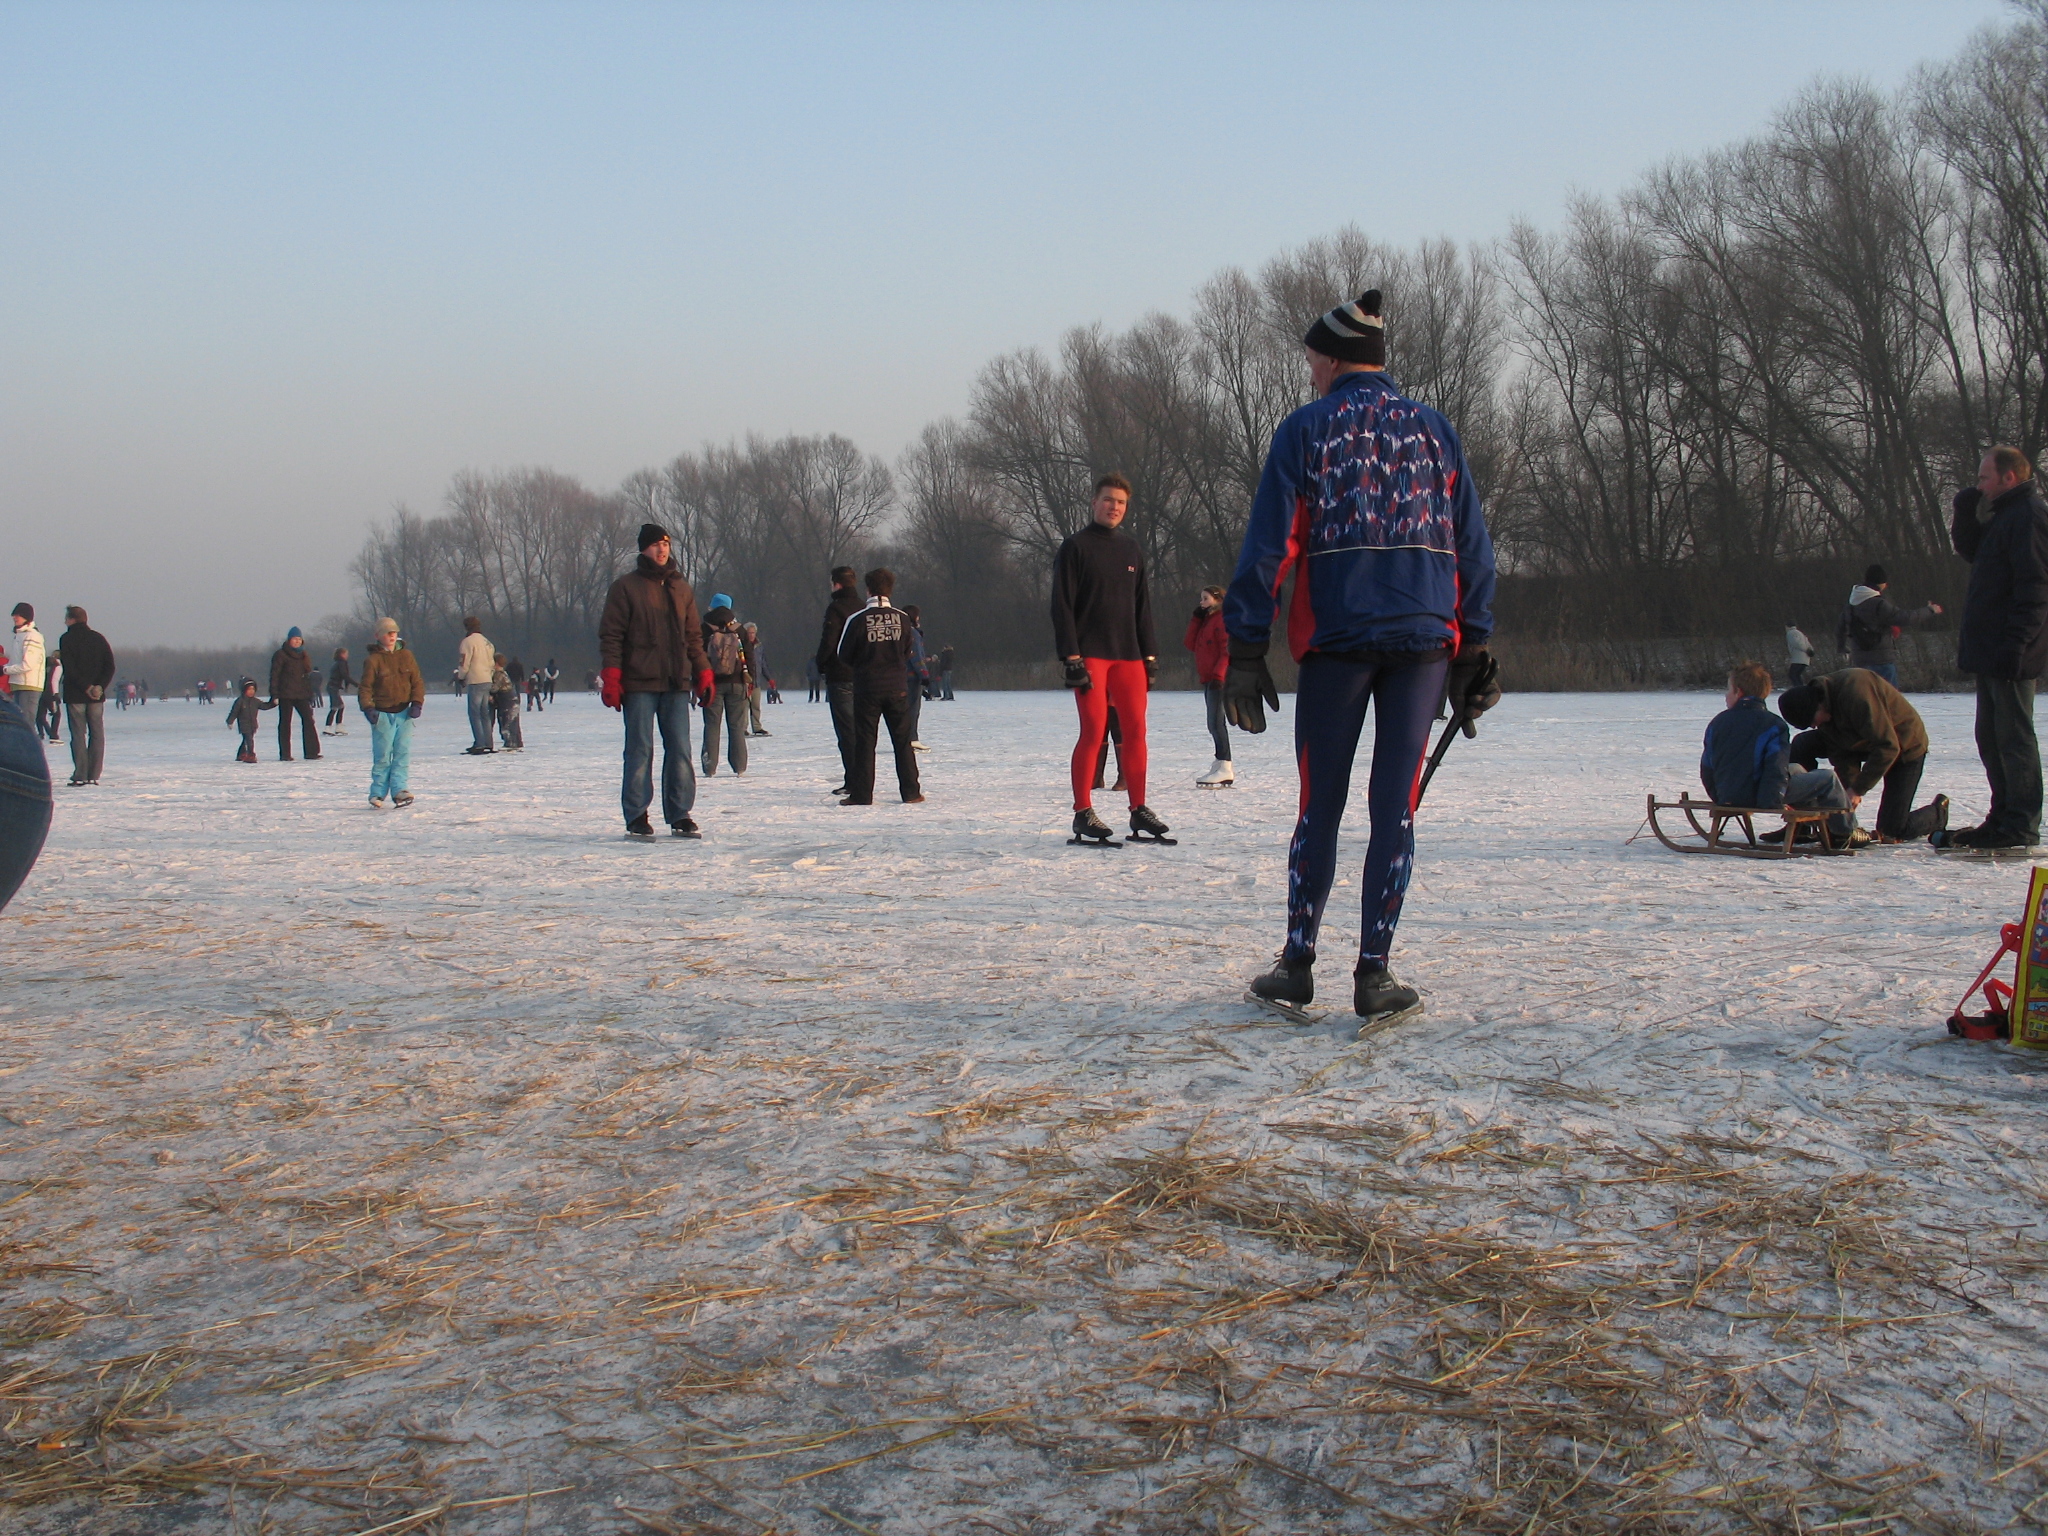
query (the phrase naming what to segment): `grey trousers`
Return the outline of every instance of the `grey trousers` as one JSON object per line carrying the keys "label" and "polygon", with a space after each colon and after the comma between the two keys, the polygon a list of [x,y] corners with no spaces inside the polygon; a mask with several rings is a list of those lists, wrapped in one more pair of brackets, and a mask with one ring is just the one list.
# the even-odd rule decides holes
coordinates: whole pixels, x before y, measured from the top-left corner
{"label": "grey trousers", "polygon": [[1986,828],[2023,837],[2026,844],[2038,843],[2043,805],[2043,774],[2034,720],[2035,682],[1978,676],[1975,740],[1991,791],[1990,810],[1983,823]]}
{"label": "grey trousers", "polygon": [[104,700],[65,704],[73,765],[73,783],[90,783],[99,780],[103,764],[103,726]]}

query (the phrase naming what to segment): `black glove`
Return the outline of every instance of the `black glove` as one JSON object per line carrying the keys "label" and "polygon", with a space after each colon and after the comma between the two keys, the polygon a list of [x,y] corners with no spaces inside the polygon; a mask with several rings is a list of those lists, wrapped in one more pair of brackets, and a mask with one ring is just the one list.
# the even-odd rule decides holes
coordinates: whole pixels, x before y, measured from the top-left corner
{"label": "black glove", "polygon": [[1966,487],[1957,491],[1952,499],[1952,510],[1959,515],[1974,516],[1983,500],[1982,492],[1975,487]]}
{"label": "black glove", "polygon": [[1224,711],[1228,724],[1252,734],[1260,734],[1266,730],[1265,707],[1278,711],[1279,696],[1265,659],[1265,647],[1233,639],[1230,643],[1230,659],[1224,687]]}
{"label": "black glove", "polygon": [[1484,646],[1460,652],[1451,662],[1449,672],[1448,698],[1453,714],[1468,739],[1477,736],[1476,718],[1499,703],[1503,695],[1498,683],[1498,665]]}
{"label": "black glove", "polygon": [[1148,657],[1144,659],[1144,663],[1148,692],[1156,688],[1157,676],[1157,663],[1156,658]]}
{"label": "black glove", "polygon": [[1064,664],[1064,685],[1077,691],[1087,691],[1093,684],[1084,660],[1067,660]]}

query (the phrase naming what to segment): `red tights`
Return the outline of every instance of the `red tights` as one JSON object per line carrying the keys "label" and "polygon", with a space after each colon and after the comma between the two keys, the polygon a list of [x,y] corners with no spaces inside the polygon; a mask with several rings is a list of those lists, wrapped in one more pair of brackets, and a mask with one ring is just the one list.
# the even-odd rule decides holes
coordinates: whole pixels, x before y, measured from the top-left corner
{"label": "red tights", "polygon": [[1123,738],[1118,750],[1118,763],[1133,807],[1145,804],[1147,684],[1143,660],[1084,659],[1093,686],[1075,693],[1081,732],[1070,763],[1076,811],[1090,807],[1094,774],[1107,731],[1107,714],[1112,705],[1117,711]]}

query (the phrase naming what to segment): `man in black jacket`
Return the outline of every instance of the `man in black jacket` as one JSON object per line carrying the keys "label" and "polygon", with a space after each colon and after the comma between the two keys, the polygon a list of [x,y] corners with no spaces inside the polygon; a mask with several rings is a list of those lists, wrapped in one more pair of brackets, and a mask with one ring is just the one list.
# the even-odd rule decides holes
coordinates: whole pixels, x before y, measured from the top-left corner
{"label": "man in black jacket", "polygon": [[824,615],[816,660],[825,680],[827,702],[842,761],[842,776],[833,793],[843,793],[850,785],[854,708],[854,673],[839,656],[838,648],[849,619],[864,606],[857,589],[858,577],[852,567],[842,566],[832,570],[833,592]]}
{"label": "man in black jacket", "polygon": [[1066,686],[1075,690],[1081,731],[1070,761],[1075,838],[1107,839],[1111,832],[1092,808],[1092,789],[1112,707],[1120,722],[1119,768],[1129,794],[1131,831],[1157,837],[1169,829],[1145,804],[1147,761],[1146,720],[1147,694],[1156,672],[1156,646],[1142,553],[1135,539],[1119,530],[1128,508],[1130,485],[1121,475],[1105,474],[1096,482],[1090,524],[1063,541],[1054,561],[1051,613],[1057,652],[1064,665]]}
{"label": "man in black jacket", "polygon": [[895,576],[885,568],[876,568],[863,578],[871,601],[848,618],[834,654],[850,673],[854,716],[852,738],[848,754],[845,805],[872,805],[878,723],[888,721],[901,797],[906,804],[923,801],[909,714],[908,671],[915,644],[908,614],[890,603]]}
{"label": "man in black jacket", "polygon": [[1959,491],[1953,502],[1952,544],[1972,565],[1959,635],[1957,667],[1977,676],[1976,744],[1991,787],[1990,810],[1981,826],[1943,835],[1944,844],[1993,848],[2037,845],[2043,806],[2043,775],[2033,716],[2036,683],[2048,666],[2048,511],[2038,493],[2031,464],[2017,449],[1998,445],[1981,460],[1976,488]]}
{"label": "man in black jacket", "polygon": [[102,736],[104,701],[116,669],[113,653],[105,637],[88,627],[86,610],[74,604],[65,610],[66,629],[58,644],[61,667],[61,682],[74,766],[71,787],[99,783],[104,753]]}

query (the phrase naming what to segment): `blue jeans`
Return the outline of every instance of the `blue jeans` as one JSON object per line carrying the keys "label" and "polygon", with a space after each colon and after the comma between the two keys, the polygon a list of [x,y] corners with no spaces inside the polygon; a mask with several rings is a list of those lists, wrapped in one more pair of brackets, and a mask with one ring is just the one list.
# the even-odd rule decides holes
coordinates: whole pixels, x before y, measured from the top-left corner
{"label": "blue jeans", "polygon": [[1205,683],[1203,687],[1204,691],[1208,728],[1210,732],[1216,758],[1224,762],[1231,762],[1231,748],[1223,702],[1223,685],[1219,683]]}
{"label": "blue jeans", "polygon": [[466,699],[469,722],[473,733],[473,748],[491,750],[491,734],[493,711],[490,701],[490,686],[487,682],[466,685]]}
{"label": "blue jeans", "polygon": [[1849,794],[1836,773],[1830,768],[1818,768],[1811,770],[1793,770],[1787,784],[1785,804],[1798,809],[1831,809],[1843,812],[1828,819],[1829,834],[1838,839],[1846,839],[1854,829],[1855,817],[1849,810]]}
{"label": "blue jeans", "polygon": [[52,817],[52,799],[49,774],[42,744],[27,721],[12,705],[0,705],[0,908],[4,908],[34,866],[44,843]]}
{"label": "blue jeans", "polygon": [[664,819],[671,827],[689,815],[696,794],[695,772],[691,761],[690,696],[686,691],[629,692],[624,695],[625,738],[622,810],[629,825],[647,811],[653,798],[653,738],[658,724],[663,754],[662,802]]}
{"label": "blue jeans", "polygon": [[379,710],[371,721],[373,756],[369,793],[374,799],[409,791],[409,761],[410,737],[413,723],[407,711],[387,711]]}
{"label": "blue jeans", "polygon": [[1895,687],[1898,685],[1897,668],[1894,663],[1884,663],[1870,666],[1866,668]]}
{"label": "blue jeans", "polygon": [[1295,704],[1296,752],[1302,778],[1301,809],[1289,851],[1287,959],[1312,959],[1334,874],[1339,831],[1368,705],[1376,722],[1368,795],[1370,835],[1360,883],[1362,904],[1361,963],[1385,966],[1412,870],[1414,798],[1433,719],[1443,696],[1448,660],[1443,654],[1347,659],[1312,652],[1302,661]]}

